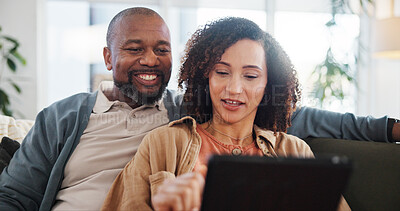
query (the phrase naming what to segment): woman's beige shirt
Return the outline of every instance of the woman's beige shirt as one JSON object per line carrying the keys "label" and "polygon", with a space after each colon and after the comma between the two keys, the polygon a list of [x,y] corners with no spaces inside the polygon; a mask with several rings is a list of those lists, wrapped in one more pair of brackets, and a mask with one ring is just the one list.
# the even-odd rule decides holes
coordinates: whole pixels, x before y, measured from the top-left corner
{"label": "woman's beige shirt", "polygon": [[[135,156],[125,167],[123,171],[119,174],[113,184],[103,205],[102,210],[152,210],[151,203],[151,198],[156,192],[159,186],[167,179],[192,171],[196,162],[200,149],[201,143],[201,139],[199,135],[196,131],[196,123],[194,119],[190,117],[184,117],[165,126],[156,129],[146,135]],[[309,146],[302,140],[294,136],[278,132],[275,136],[272,131],[264,130],[254,126],[256,137],[256,143],[266,156],[281,156],[286,157],[290,156],[306,158],[314,156]]]}

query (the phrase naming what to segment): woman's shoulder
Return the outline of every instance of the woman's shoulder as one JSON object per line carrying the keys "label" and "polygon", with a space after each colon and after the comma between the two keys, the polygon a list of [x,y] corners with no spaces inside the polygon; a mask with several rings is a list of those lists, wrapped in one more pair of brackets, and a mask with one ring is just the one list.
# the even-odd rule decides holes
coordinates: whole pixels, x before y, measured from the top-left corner
{"label": "woman's shoulder", "polygon": [[282,155],[290,156],[288,155],[299,157],[313,157],[313,154],[310,147],[309,146],[305,141],[295,136],[282,132],[278,132],[274,133],[274,132],[270,130],[262,129],[258,128],[258,130],[263,132],[259,132],[259,134],[263,134],[265,139],[267,139],[271,144],[274,149],[277,153],[279,155],[284,154]]}
{"label": "woman's shoulder", "polygon": [[301,145],[308,146],[308,145],[304,140],[299,138],[299,137],[289,134],[288,134],[284,132],[278,132],[278,136],[281,141],[287,141],[285,142],[295,143],[297,145]]}
{"label": "woman's shoulder", "polygon": [[143,141],[149,142],[153,141],[166,140],[173,140],[175,141],[189,138],[189,136],[197,129],[195,129],[197,125],[194,119],[188,116],[182,118],[178,120],[173,121],[166,125],[157,128],[148,133],[145,137]]}
{"label": "woman's shoulder", "polygon": [[312,151],[308,144],[303,140],[293,135],[288,134],[283,132],[279,132],[278,137],[277,144],[281,146],[283,148],[290,154],[294,155],[297,157],[312,157],[314,156]]}
{"label": "woman's shoulder", "polygon": [[273,146],[279,144],[287,143],[288,144],[296,144],[303,145],[303,144],[307,145],[304,140],[301,139],[295,136],[288,134],[284,132],[278,132],[274,133],[273,131],[266,129],[259,128],[259,127],[255,125],[256,133],[258,136],[260,135],[264,137],[266,139],[270,141]]}
{"label": "woman's shoulder", "polygon": [[192,130],[196,130],[195,129],[197,125],[196,122],[193,118],[189,116],[186,116],[178,120],[173,121],[166,125],[154,129],[148,134],[157,135],[162,135],[166,133],[185,133]]}

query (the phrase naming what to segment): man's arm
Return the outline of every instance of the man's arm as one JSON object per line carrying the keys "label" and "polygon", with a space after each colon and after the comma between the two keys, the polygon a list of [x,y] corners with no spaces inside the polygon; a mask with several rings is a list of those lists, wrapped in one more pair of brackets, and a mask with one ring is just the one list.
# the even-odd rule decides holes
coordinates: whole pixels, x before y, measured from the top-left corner
{"label": "man's arm", "polygon": [[[24,140],[19,150],[15,153],[13,158],[8,166],[4,170],[0,177],[0,210],[38,210],[40,206],[47,184],[50,173],[56,156],[49,150],[50,144],[46,134],[47,129],[53,129],[48,127],[44,124],[46,115],[42,111],[37,117],[35,124]],[[51,126],[55,124],[47,124]]]}
{"label": "man's arm", "polygon": [[23,141],[19,150],[16,151],[10,163],[0,175],[0,210],[50,210],[62,180],[64,167],[67,160],[79,141],[81,135],[86,127],[97,96],[97,92],[92,94],[78,94],[57,102],[40,112],[37,116],[35,123]]}
{"label": "man's arm", "polygon": [[357,117],[353,114],[349,113],[342,114],[342,113],[333,112],[307,107],[301,107],[292,115],[292,126],[288,129],[288,133],[304,139],[308,137],[317,137],[360,140],[366,141],[389,142],[387,134],[387,128],[388,118],[387,116],[380,118],[374,118],[370,116],[364,117]]}

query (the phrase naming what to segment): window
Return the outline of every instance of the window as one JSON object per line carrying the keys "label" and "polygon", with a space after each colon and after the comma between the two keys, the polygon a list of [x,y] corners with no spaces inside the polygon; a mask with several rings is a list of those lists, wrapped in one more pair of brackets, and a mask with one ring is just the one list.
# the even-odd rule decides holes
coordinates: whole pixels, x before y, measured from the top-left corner
{"label": "window", "polygon": [[[240,16],[252,20],[265,30],[274,32],[274,35],[288,54],[298,72],[300,82],[303,88],[302,105],[316,106],[315,100],[308,97],[311,91],[310,75],[315,66],[323,61],[330,42],[334,49],[336,55],[345,55],[357,48],[355,40],[359,33],[359,18],[354,15],[341,15],[337,20],[339,27],[332,31],[332,37],[324,24],[330,19],[330,13],[326,11],[326,7],[330,8],[329,1],[322,3],[318,0],[312,11],[296,2],[297,7],[290,1],[270,1],[259,0],[237,1],[220,1],[216,2],[207,0],[187,1],[174,0],[156,1],[123,1],[129,3],[115,3],[111,1],[57,1],[47,0],[47,27],[48,89],[48,104],[76,93],[96,90],[99,81],[106,79],[112,79],[111,72],[106,70],[103,60],[102,49],[106,44],[105,38],[107,26],[113,16],[120,11],[126,8],[136,6],[144,6],[153,9],[161,14],[169,26],[171,33],[173,56],[173,70],[169,86],[172,90],[177,88],[177,75],[179,70],[181,58],[186,42],[194,31],[201,25],[218,18],[228,16]],[[346,89],[350,95],[343,101],[343,105],[334,101],[325,108],[337,111],[354,111],[356,90],[351,86]],[[268,2],[276,2],[275,10],[267,9]],[[274,20],[269,19],[272,11]],[[314,0],[301,0],[310,3]],[[353,66],[355,61],[349,61]],[[340,58],[345,60],[349,58]]]}
{"label": "window", "polygon": [[[313,106],[318,106],[318,102],[312,96],[313,81],[311,77],[311,73],[317,65],[325,60],[325,55],[327,50],[331,46],[334,54],[338,61],[348,63],[352,66],[354,75],[355,73],[355,61],[353,57],[357,50],[357,38],[359,34],[359,19],[357,15],[340,15],[336,17],[337,27],[333,28],[331,33],[325,25],[331,18],[330,13],[300,12],[275,12],[275,36],[290,57],[298,73],[298,77],[302,87],[302,105]],[[344,110],[351,112],[355,112],[355,103],[354,99],[356,94],[355,86],[344,82],[345,92],[346,96],[342,103],[335,99],[327,100],[324,105],[325,110],[326,109],[340,112]]]}

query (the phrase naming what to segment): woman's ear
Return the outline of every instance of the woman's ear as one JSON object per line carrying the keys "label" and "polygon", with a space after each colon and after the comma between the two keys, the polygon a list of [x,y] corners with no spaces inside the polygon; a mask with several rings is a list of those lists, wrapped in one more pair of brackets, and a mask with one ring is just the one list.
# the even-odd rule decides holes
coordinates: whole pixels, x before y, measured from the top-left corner
{"label": "woman's ear", "polygon": [[103,50],[103,54],[104,60],[106,67],[108,70],[112,70],[112,58],[111,51],[108,47],[104,47]]}

